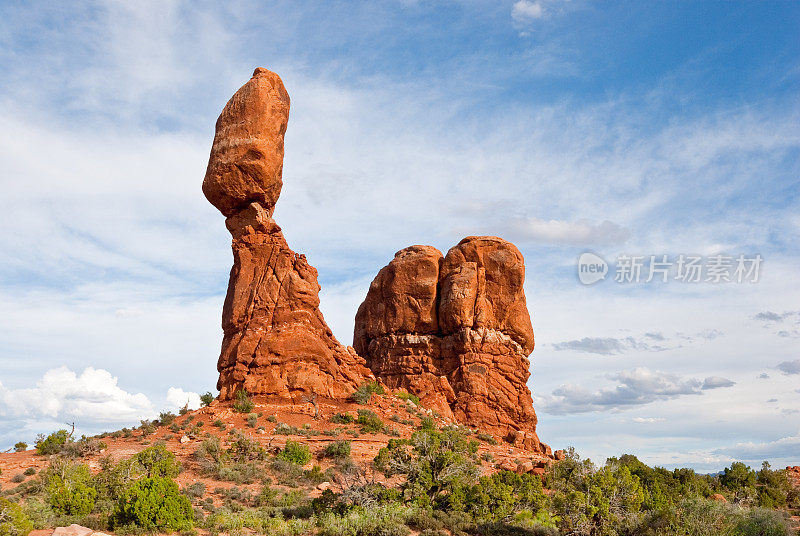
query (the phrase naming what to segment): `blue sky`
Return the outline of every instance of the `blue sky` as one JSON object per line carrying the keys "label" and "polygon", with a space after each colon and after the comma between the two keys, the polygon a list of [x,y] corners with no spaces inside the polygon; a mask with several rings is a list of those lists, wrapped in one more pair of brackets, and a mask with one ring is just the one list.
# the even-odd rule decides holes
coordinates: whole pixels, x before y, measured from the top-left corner
{"label": "blue sky", "polygon": [[[214,387],[221,332],[218,324],[232,256],[222,218],[199,191],[218,113],[231,94],[261,65],[280,73],[292,98],[282,193],[275,215],[293,249],[306,254],[321,276],[323,312],[341,341],[350,344],[354,314],[373,276],[399,249],[411,244],[431,244],[444,251],[469,234],[500,235],[517,243],[527,260],[526,292],[537,338],[530,381],[543,439],[557,447],[572,445],[595,460],[631,451],[650,463],[716,470],[736,459],[782,465],[800,462],[800,292],[797,288],[800,170],[800,8],[793,2],[607,2],[525,0],[505,2],[227,2],[141,2],[5,3],[0,6],[0,111],[4,126],[0,148],[0,214],[0,448],[72,420],[86,433],[128,425]],[[755,284],[579,284],[574,262],[587,249],[613,262],[619,255],[763,255],[762,278]]]}

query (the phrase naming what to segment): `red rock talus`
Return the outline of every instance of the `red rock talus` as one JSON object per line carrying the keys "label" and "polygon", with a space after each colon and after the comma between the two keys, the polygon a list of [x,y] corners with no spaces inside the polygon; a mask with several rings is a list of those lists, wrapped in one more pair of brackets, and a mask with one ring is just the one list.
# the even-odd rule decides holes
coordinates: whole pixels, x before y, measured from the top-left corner
{"label": "red rock talus", "polygon": [[540,442],[535,431],[537,420],[527,382],[530,374],[528,356],[534,347],[533,331],[524,296],[524,263],[522,255],[513,244],[496,237],[467,237],[444,256],[431,246],[413,246],[400,251],[375,278],[356,316],[354,346],[374,373],[391,388],[403,388],[419,396],[424,404],[457,421],[507,437],[516,444],[548,453],[550,448]]}
{"label": "red rock talus", "polygon": [[223,399],[232,398],[241,387],[253,394],[289,398],[301,393],[311,393],[330,398],[348,397],[357,386],[373,376],[353,348],[343,346],[336,340],[319,310],[317,271],[288,247],[280,228],[271,217],[282,186],[283,139],[288,119],[289,98],[279,76],[259,67],[252,77],[228,102],[217,121],[215,137],[203,186],[207,199],[227,217],[226,225],[231,234],[234,260],[222,317],[224,336],[218,367],[220,374],[217,386]]}

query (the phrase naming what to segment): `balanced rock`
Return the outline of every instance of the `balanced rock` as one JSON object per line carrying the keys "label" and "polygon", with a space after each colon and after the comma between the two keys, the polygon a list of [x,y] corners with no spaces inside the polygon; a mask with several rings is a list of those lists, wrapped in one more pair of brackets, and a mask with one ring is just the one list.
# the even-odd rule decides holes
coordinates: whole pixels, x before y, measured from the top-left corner
{"label": "balanced rock", "polygon": [[290,103],[289,96],[279,76],[265,68],[256,68],[252,78],[233,95],[218,118],[210,157],[202,188],[206,198],[226,216],[230,216],[257,200],[271,216],[281,191],[284,148],[284,135],[287,127]]}
{"label": "balanced rock", "polygon": [[376,275],[356,316],[353,345],[375,375],[392,388],[402,388],[420,397],[425,406],[436,410],[445,417],[501,435],[514,444],[549,454],[549,448],[540,442],[535,431],[537,420],[527,382],[530,375],[528,357],[534,346],[534,337],[523,288],[525,273],[523,257],[515,245],[496,237],[467,237],[443,256],[431,246],[412,246],[398,252],[393,260]]}
{"label": "balanced rock", "polygon": [[283,139],[288,119],[289,98],[279,76],[259,67],[245,85],[234,94],[219,117],[203,188],[206,198],[227,217],[226,226],[231,234],[234,260],[222,317],[224,336],[218,366],[220,374],[217,385],[222,399],[232,398],[240,388],[252,394],[292,399],[301,394],[314,394],[329,398],[346,398],[366,379],[373,378],[363,359],[351,348],[341,345],[334,337],[319,308],[317,272],[306,259],[289,248],[279,227],[272,217],[282,184]]}

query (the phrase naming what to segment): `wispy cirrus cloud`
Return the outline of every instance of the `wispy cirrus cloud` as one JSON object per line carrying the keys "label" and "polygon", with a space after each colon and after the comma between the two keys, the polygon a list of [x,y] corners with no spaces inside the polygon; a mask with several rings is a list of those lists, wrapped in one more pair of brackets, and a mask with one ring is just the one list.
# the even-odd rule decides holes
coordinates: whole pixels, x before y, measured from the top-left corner
{"label": "wispy cirrus cloud", "polygon": [[585,337],[580,339],[565,341],[552,344],[553,348],[558,351],[571,351],[604,355],[612,355],[621,354],[630,350],[653,351],[662,351],[668,349],[660,345],[653,345],[632,337],[619,338],[603,337]]}
{"label": "wispy cirrus cloud", "polygon": [[617,355],[632,351],[659,352],[678,348],[688,344],[706,341],[712,341],[724,335],[723,331],[716,329],[709,329],[690,335],[679,333],[668,335],[661,332],[646,332],[640,336],[612,337],[585,337],[578,339],[557,342],[552,344],[553,349],[557,351],[570,351],[603,355]]}
{"label": "wispy cirrus cloud", "polygon": [[516,241],[566,245],[601,246],[624,244],[631,236],[630,230],[608,220],[596,224],[586,221],[543,220],[539,218],[532,217],[513,220],[509,224],[509,236]]}
{"label": "wispy cirrus cloud", "polygon": [[[609,380],[607,359],[586,360],[592,349],[617,357],[618,368],[648,367],[673,374],[711,401],[725,390],[703,390],[703,360],[714,361],[714,374],[737,376],[737,396],[756,386],[753,397],[721,402],[750,413],[742,437],[770,438],[790,422],[776,405],[763,402],[774,392],[790,405],[796,377],[775,372],[769,383],[755,380],[757,373],[796,356],[793,317],[770,323],[774,344],[745,334],[722,310],[781,311],[797,308],[792,276],[779,276],[777,267],[796,265],[797,200],[788,195],[798,176],[792,160],[800,144],[800,111],[793,91],[763,93],[759,82],[720,88],[728,80],[763,80],[764,68],[780,80],[793,80],[781,61],[732,63],[741,53],[759,51],[737,35],[738,48],[709,46],[734,52],[691,60],[672,55],[668,71],[657,65],[633,77],[612,67],[652,60],[646,46],[617,46],[628,21],[670,14],[625,4],[581,14],[581,1],[528,0],[496,6],[487,2],[339,8],[335,5],[174,2],[23,4],[0,5],[0,42],[14,54],[1,54],[0,121],[7,126],[0,153],[5,179],[0,207],[7,221],[0,239],[0,317],[0,367],[6,387],[32,387],[46,371],[67,362],[77,377],[88,365],[113,370],[126,393],[144,393],[158,410],[175,376],[185,388],[163,406],[174,410],[188,395],[213,388],[220,337],[219,316],[230,266],[229,236],[220,217],[199,192],[217,113],[258,64],[280,73],[292,97],[282,196],[275,213],[291,246],[319,270],[324,314],[342,343],[350,341],[354,313],[374,275],[398,249],[412,243],[429,243],[445,250],[467,234],[497,234],[517,241],[526,258],[528,299],[541,345],[533,357],[533,385],[548,393],[569,380],[585,386],[590,394],[623,385],[630,399],[689,404],[695,397],[636,387],[628,380]],[[726,302],[727,288],[682,289],[681,307],[664,308],[664,290],[637,293],[612,285],[573,293],[576,247],[621,244],[646,254],[732,249],[768,254],[768,277]],[[720,419],[705,407],[693,409],[685,421],[704,430],[691,444],[666,431],[663,442],[684,453],[709,441],[704,426]],[[697,329],[683,320],[689,310],[704,315],[700,322],[727,337],[675,336]],[[19,417],[0,419],[0,448],[19,440]],[[539,421],[544,437],[572,442],[582,427],[573,419],[561,434],[545,432],[553,417]],[[581,350],[547,352],[553,342],[575,342],[598,334],[612,341],[586,343]],[[736,77],[697,78],[694,73],[739,66]],[[629,434],[629,421],[602,429],[611,439]],[[749,34],[785,47],[787,38],[770,25],[770,35]],[[613,330],[641,320],[632,342]],[[684,40],[676,19],[656,26]],[[41,427],[61,426],[60,416],[35,418]],[[605,386],[574,379],[577,372],[611,382]],[[585,309],[590,292],[604,297],[593,312]],[[680,350],[689,340],[705,345],[704,352]],[[559,294],[549,305],[540,300],[543,288]],[[639,432],[664,431],[665,426],[637,426]],[[613,407],[609,400],[589,398],[596,407]],[[592,436],[581,447],[601,450]],[[424,17],[442,24],[407,24]]]}

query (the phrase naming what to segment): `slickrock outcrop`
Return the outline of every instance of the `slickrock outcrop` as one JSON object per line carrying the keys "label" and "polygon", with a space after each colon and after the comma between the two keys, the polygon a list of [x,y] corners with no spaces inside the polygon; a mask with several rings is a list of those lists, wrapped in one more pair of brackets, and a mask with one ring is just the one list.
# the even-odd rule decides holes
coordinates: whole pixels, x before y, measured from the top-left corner
{"label": "slickrock outcrop", "polygon": [[431,246],[412,246],[398,252],[393,260],[378,273],[356,315],[353,346],[377,377],[393,388],[404,388],[420,397],[424,404],[457,421],[502,435],[517,445],[550,455],[549,447],[540,442],[535,431],[537,420],[527,382],[530,374],[528,356],[534,347],[534,337],[523,288],[525,272],[523,257],[515,245],[496,237],[467,237],[444,256]]}
{"label": "slickrock outcrop", "polygon": [[226,216],[226,226],[231,233],[234,260],[222,317],[224,336],[218,367],[220,374],[217,385],[222,399],[232,398],[241,387],[252,393],[290,399],[304,393],[331,398],[345,398],[372,375],[361,357],[351,348],[341,345],[332,334],[319,309],[317,272],[306,260],[288,247],[280,228],[271,217],[281,191],[284,142],[289,110],[289,97],[279,77],[267,69],[257,68],[251,79],[232,96],[219,117],[203,187],[206,198]]}

